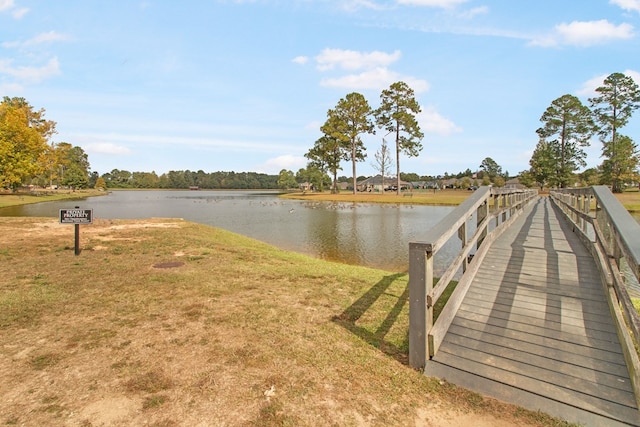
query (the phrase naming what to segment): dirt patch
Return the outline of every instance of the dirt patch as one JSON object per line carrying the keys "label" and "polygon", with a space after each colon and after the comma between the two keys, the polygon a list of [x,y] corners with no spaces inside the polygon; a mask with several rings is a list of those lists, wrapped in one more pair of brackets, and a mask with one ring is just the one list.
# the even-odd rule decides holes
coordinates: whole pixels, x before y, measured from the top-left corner
{"label": "dirt patch", "polygon": [[180,267],[186,264],[183,262],[179,262],[175,261],[177,262],[166,262],[154,264],[153,267],[159,269],[167,269]]}

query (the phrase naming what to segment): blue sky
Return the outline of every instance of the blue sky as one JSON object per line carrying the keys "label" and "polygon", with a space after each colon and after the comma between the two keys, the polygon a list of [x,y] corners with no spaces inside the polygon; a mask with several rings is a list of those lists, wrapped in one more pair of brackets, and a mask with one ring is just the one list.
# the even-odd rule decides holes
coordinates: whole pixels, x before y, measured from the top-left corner
{"label": "blue sky", "polygon": [[[163,173],[171,170],[252,171],[276,174],[283,168],[295,171],[307,164],[304,155],[318,138],[328,110],[351,91],[363,94],[374,109],[379,105],[381,91],[400,79],[413,88],[423,110],[418,119],[425,136],[420,157],[401,157],[401,171],[433,175],[477,169],[484,158],[490,157],[512,175],[526,169],[536,143],[540,117],[553,100],[565,94],[574,94],[586,102],[609,73],[624,72],[640,83],[640,0],[290,0],[186,1],[0,0],[0,95],[25,97],[35,109],[44,108],[48,119],[56,121],[58,133],[52,140],[80,146],[88,153],[92,169],[101,174],[116,169]],[[374,157],[383,136],[380,130],[377,135],[363,137],[369,157],[358,165],[357,175],[375,175]],[[640,110],[622,132],[640,143]],[[601,163],[601,145],[596,139],[587,151],[589,167]],[[351,166],[345,162],[341,175],[350,176]]]}

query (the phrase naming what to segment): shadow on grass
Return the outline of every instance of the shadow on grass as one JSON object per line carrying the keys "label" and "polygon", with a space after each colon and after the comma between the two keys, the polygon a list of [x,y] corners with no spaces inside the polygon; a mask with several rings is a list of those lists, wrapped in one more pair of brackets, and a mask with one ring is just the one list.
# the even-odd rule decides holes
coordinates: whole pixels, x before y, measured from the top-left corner
{"label": "shadow on grass", "polygon": [[408,330],[404,335],[403,342],[399,345],[385,338],[398,319],[404,307],[408,302],[409,290],[407,285],[401,294],[390,308],[378,309],[379,313],[374,313],[374,317],[382,320],[375,329],[357,325],[358,320],[378,302],[382,296],[389,296],[388,289],[396,280],[408,276],[406,272],[389,275],[384,277],[357,300],[340,314],[333,317],[333,321],[348,330],[374,347],[403,364],[408,365]]}

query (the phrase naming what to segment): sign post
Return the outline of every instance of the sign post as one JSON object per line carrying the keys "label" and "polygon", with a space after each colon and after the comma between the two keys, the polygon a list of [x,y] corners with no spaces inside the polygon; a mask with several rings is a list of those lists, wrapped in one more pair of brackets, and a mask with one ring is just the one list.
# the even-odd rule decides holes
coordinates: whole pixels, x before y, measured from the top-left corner
{"label": "sign post", "polygon": [[74,252],[77,257],[80,253],[80,224],[91,224],[93,221],[93,209],[81,209],[77,206],[73,209],[60,209],[60,224],[74,224],[75,227]]}

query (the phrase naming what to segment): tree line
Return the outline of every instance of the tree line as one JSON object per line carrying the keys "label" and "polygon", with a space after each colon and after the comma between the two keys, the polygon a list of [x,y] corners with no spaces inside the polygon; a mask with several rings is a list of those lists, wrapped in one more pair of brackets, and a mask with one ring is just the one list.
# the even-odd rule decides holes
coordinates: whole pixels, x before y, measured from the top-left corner
{"label": "tree line", "polygon": [[[320,128],[322,135],[304,156],[309,160],[306,170],[300,171],[318,190],[325,187],[327,174],[331,175],[331,191],[335,193],[338,189],[338,171],[342,169],[341,165],[342,161],[350,161],[352,166],[352,187],[355,195],[357,188],[357,163],[366,160],[366,148],[362,140],[362,135],[376,133],[376,127],[386,133],[381,148],[376,154],[376,161],[374,165],[384,177],[395,159],[398,194],[400,190],[400,155],[404,154],[410,157],[417,156],[422,149],[421,141],[424,136],[415,117],[422,110],[415,98],[413,90],[404,81],[392,83],[389,88],[382,91],[380,98],[380,106],[374,110],[362,94],[355,92],[347,94],[344,98],[340,99],[334,108],[328,110],[326,120]],[[280,183],[292,180],[291,171],[282,170]],[[391,136],[395,146],[393,154],[386,144],[386,137]]]}
{"label": "tree line", "polygon": [[[543,125],[536,131],[539,139],[530,161],[530,169],[519,174],[521,182],[530,186],[537,184],[541,187],[572,187],[579,179],[586,185],[603,184],[610,185],[613,192],[622,192],[627,184],[640,182],[639,168],[640,160],[637,144],[628,135],[623,135],[620,131],[629,121],[634,111],[640,107],[640,89],[632,78],[621,73],[612,73],[604,80],[602,85],[596,89],[596,96],[589,98],[589,106],[585,105],[576,97],[567,93],[553,101],[540,118]],[[602,164],[594,169],[585,171],[579,176],[575,174],[578,169],[586,166],[584,148],[590,145],[592,137],[597,135],[602,145]]]}
{"label": "tree line", "polygon": [[94,188],[172,188],[183,189],[193,187],[209,189],[277,189],[278,176],[252,172],[222,172],[206,173],[202,171],[170,171],[159,176],[154,172],[132,172],[116,169],[102,175],[95,171],[91,172],[88,156],[82,148],[66,142],[54,142],[50,140],[56,133],[56,122],[45,118],[45,109],[36,109],[21,97],[4,97],[0,105],[0,189],[8,188],[14,190],[24,186],[33,186],[45,188],[71,188],[75,189]]}
{"label": "tree line", "polygon": [[[402,81],[391,84],[380,96],[380,106],[374,110],[362,94],[353,92],[340,99],[334,108],[328,110],[326,120],[320,128],[322,135],[304,156],[308,159],[307,167],[299,170],[297,174],[283,169],[278,176],[251,172],[237,172],[172,171],[159,175],[154,172],[133,172],[115,169],[100,176],[97,172],[91,172],[87,154],[81,148],[66,142],[52,142],[51,138],[56,132],[56,122],[44,119],[45,109],[36,110],[23,98],[4,97],[0,105],[0,188],[16,189],[27,184],[43,187],[98,188],[182,188],[197,187],[205,189],[260,189],[293,188],[302,182],[310,182],[319,190],[329,187],[336,193],[340,181],[351,180],[354,194],[357,190],[357,163],[366,160],[366,150],[361,135],[376,133],[376,128],[385,133],[372,165],[385,177],[395,162],[398,193],[401,180],[413,182],[418,175],[402,173],[400,169],[400,155],[415,157],[422,149],[422,134],[416,118],[421,110],[412,89]],[[616,192],[622,192],[627,184],[640,182],[638,146],[630,136],[622,134],[621,130],[640,106],[640,89],[633,79],[621,73],[613,73],[607,77],[586,106],[575,96],[566,94],[553,101],[540,118],[542,125],[536,132],[539,139],[529,163],[530,168],[519,174],[520,182],[529,187],[567,187],[578,183],[582,185],[607,184]],[[470,185],[491,183],[500,187],[509,177],[493,159],[486,157],[475,174],[469,169],[456,175],[446,175],[435,179],[457,178]],[[595,135],[602,144],[602,165],[577,173],[578,169],[586,166],[584,148],[589,146]],[[343,161],[351,161],[352,173],[350,178],[337,176]],[[419,177],[423,180],[434,179],[430,177]]]}
{"label": "tree line", "polygon": [[86,188],[89,184],[89,167],[88,156],[81,148],[65,142],[55,143],[49,143],[50,139],[56,132],[56,122],[44,118],[45,109],[36,110],[23,98],[17,97],[11,98],[5,96],[0,104],[0,188],[6,188],[15,189],[26,184],[36,185],[42,187],[60,185],[76,188]]}
{"label": "tree line", "polygon": [[221,171],[208,173],[201,170],[197,171],[184,170],[180,171],[172,171],[158,175],[154,172],[133,172],[115,169],[110,172],[104,174],[100,177],[104,182],[105,188],[137,188],[186,189],[196,187],[200,189],[278,189],[278,176],[252,172],[227,172]]}

